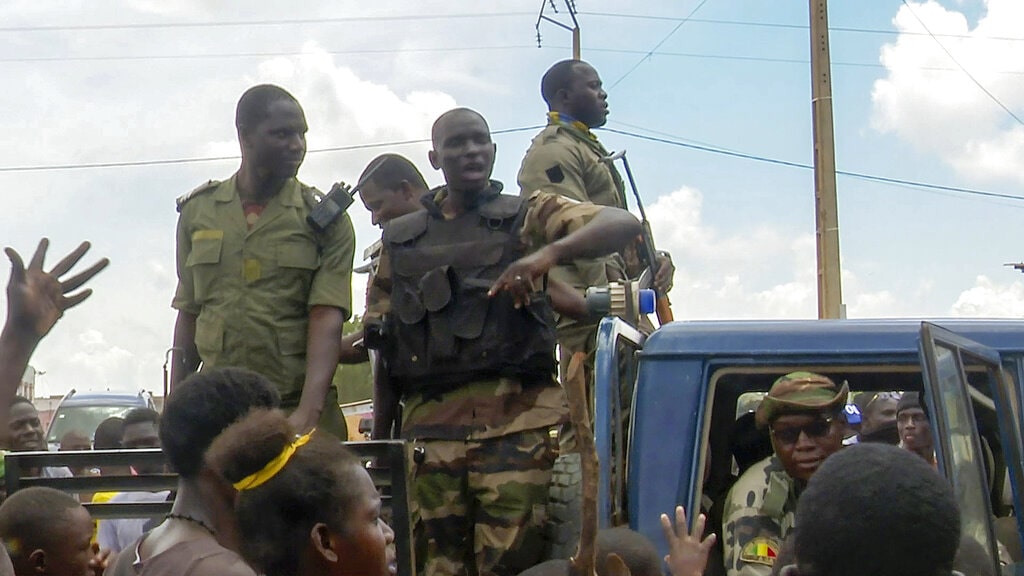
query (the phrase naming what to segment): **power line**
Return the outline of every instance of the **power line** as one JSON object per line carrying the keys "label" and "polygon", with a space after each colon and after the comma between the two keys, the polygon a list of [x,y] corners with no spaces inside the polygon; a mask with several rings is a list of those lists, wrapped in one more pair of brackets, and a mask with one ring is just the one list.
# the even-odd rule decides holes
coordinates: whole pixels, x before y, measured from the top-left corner
{"label": "power line", "polygon": [[[687,21],[694,23],[787,29],[806,31],[810,28],[807,24],[795,24],[716,19],[689,18]],[[580,11],[581,15],[604,17],[661,21],[680,21],[681,17],[669,16],[645,15],[618,13]],[[838,32],[891,35],[898,35],[902,34],[926,36],[928,34],[922,32],[896,31],[898,30],[834,26],[829,25],[830,32]],[[986,36],[966,34],[936,34],[936,36],[953,38],[994,40],[1005,41],[1024,41],[1024,37],[992,36]]]}
{"label": "power line", "polygon": [[[0,167],[0,173],[33,172],[61,171],[87,169],[156,166],[211,162],[231,160],[237,160],[241,157],[237,155],[229,156],[202,157],[148,160],[45,165]],[[430,138],[331,147],[307,150],[307,155],[331,152],[341,152],[389,147],[393,147],[430,142]],[[541,129],[541,124],[523,127],[498,130],[492,130],[492,135],[504,134]]]}
{"label": "power line", "polygon": [[[310,53],[292,50],[281,51],[189,54],[164,54],[144,55],[132,54],[89,56],[0,57],[0,63],[112,62],[176,60],[199,60],[241,58],[265,58],[302,56]],[[639,54],[672,57],[804,65],[809,64],[809,60],[801,59],[684,52],[669,52],[629,49],[589,47],[587,51],[624,54]],[[475,51],[489,51],[537,49],[536,45],[493,45],[489,46],[475,46],[369,49],[322,50],[327,55],[373,55],[407,53],[433,53]],[[832,67],[846,67],[888,69],[884,65],[872,62],[833,62]],[[960,68],[931,66],[912,67],[919,70],[947,72],[960,72]],[[1024,75],[1024,70],[999,70],[990,72],[994,74]],[[543,50],[566,50],[568,46],[544,45]]]}
{"label": "power line", "polygon": [[953,55],[931,31],[916,13],[906,0],[902,0],[903,4],[928,34],[956,66],[980,89],[994,102],[1015,120],[1024,127],[1024,121],[1005,105],[993,94],[980,83]]}
{"label": "power line", "polygon": [[[793,168],[813,170],[813,165],[776,159],[714,147],[687,143],[668,139],[649,136],[606,127],[601,130],[639,139],[717,154]],[[1012,195],[972,189],[934,184],[880,176],[850,171],[836,170],[836,173],[844,176],[883,183],[905,186],[928,190],[935,190],[1002,199],[1024,201],[1024,197]]]}
{"label": "power line", "polygon": [[631,68],[608,88],[613,89],[641,65],[645,61],[687,22],[708,0],[701,0],[697,6],[693,8],[687,16],[683,19],[660,41],[644,56]]}
{"label": "power line", "polygon": [[499,18],[532,15],[528,12],[499,12],[493,13],[420,14],[416,15],[374,16],[360,16],[307,19],[275,19],[240,21],[173,22],[161,23],[135,23],[19,26],[0,27],[0,32],[41,32],[140,29],[209,28],[216,27],[273,26],[319,24],[377,21],[433,20],[479,18]]}
{"label": "power line", "polygon": [[[644,131],[666,135],[671,138],[655,137],[628,131],[605,127],[600,130],[643,140],[715,154],[793,168],[812,170],[812,165],[750,154],[711,145],[683,141],[678,137],[639,126],[617,122]],[[61,171],[87,169],[155,166],[238,160],[239,155],[224,156],[112,162],[0,167],[0,173]],[[836,173],[844,176],[893,185],[933,191],[950,192],[1006,200],[1023,201],[1024,197],[979,190],[920,182],[856,172],[837,170]],[[332,147],[309,150],[307,154],[350,151],[400,146],[430,142],[429,138]],[[491,135],[498,135],[537,130],[544,126],[538,125],[493,130]]]}

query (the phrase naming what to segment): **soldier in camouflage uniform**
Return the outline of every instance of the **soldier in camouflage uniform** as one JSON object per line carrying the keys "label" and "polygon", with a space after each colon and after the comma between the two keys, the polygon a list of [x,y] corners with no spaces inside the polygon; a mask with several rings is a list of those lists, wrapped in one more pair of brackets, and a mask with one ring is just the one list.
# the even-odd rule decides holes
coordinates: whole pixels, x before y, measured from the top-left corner
{"label": "soldier in camouflage uniform", "polygon": [[[381,227],[393,218],[425,209],[419,198],[430,191],[422,175],[413,163],[403,156],[389,153],[378,156],[367,165],[359,179],[363,184],[359,190],[359,196],[366,210],[370,212],[372,224]],[[398,417],[398,401],[389,384],[378,353],[370,354],[362,343],[364,339],[364,332],[360,330],[343,337],[339,364],[359,364],[370,360],[373,380],[373,420],[370,438],[375,440],[392,438],[394,425]],[[369,271],[366,295],[366,310],[374,306],[372,286],[376,275],[383,243],[378,240],[364,251],[364,259],[370,259],[369,266],[356,270],[360,272]]]}
{"label": "soldier in camouflage uniform", "polygon": [[[555,193],[575,200],[623,209],[627,207],[623,180],[613,165],[603,159],[610,154],[590,129],[605,125],[608,112],[607,98],[596,70],[584,61],[567,60],[556,63],[544,75],[541,85],[542,95],[549,108],[547,126],[533,140],[522,162],[518,178],[522,193],[529,194],[536,190]],[[603,286],[611,282],[637,278],[643,271],[635,245],[632,243],[616,253],[595,259],[580,259],[564,263],[552,270],[551,277],[569,284],[581,294],[588,286]],[[562,314],[558,320],[558,339],[560,347],[560,370],[564,379],[569,360],[578,351],[589,355],[585,371],[587,386],[592,386],[597,323],[593,318],[579,320]],[[671,289],[674,267],[667,252],[659,254],[659,271],[654,285],[665,293]],[[572,438],[571,430],[566,428],[564,441]],[[653,328],[645,319],[643,327],[648,331]],[[571,441],[564,448],[573,446]]]}
{"label": "soldier in camouflage uniform", "polygon": [[729,576],[768,576],[784,540],[793,528],[797,499],[809,479],[826,458],[841,448],[845,423],[844,409],[848,393],[848,386],[837,387],[828,377],[808,372],[794,372],[777,379],[755,414],[758,427],[769,429],[775,454],[752,466],[734,484],[726,500],[723,527],[725,565]]}
{"label": "soldier in camouflage uniform", "polygon": [[[558,195],[538,192],[526,198],[501,194],[501,184],[490,179],[495,149],[485,120],[473,110],[455,109],[440,116],[432,131],[431,165],[443,172],[447,183],[427,200],[427,210],[395,218],[384,225],[384,247],[370,297],[374,302],[366,317],[367,346],[382,348],[390,380],[403,398],[402,436],[424,450],[416,462],[413,490],[418,534],[426,538],[425,574],[438,575],[516,574],[542,559],[541,537],[548,486],[555,454],[548,430],[566,418],[565,396],[554,378],[554,326],[547,298],[540,289],[547,269],[561,259],[610,253],[633,238],[640,226],[628,212],[568,200]],[[380,342],[372,336],[382,324],[386,330]]]}
{"label": "soldier in camouflage uniform", "polygon": [[290,418],[297,429],[307,430],[316,425],[342,438],[348,437],[332,380],[336,369],[342,326],[351,313],[351,277],[355,235],[349,217],[343,213],[319,233],[305,219],[317,202],[317,192],[295,178],[305,154],[306,121],[301,107],[292,95],[277,86],[261,85],[248,89],[238,102],[236,126],[242,153],[241,168],[224,182],[212,181],[179,199],[176,256],[178,283],[172,305],[178,312],[174,333],[175,353],[171,376],[171,387],[198,368],[201,360],[204,369],[236,365],[261,373],[279,388],[282,408],[293,410]]}

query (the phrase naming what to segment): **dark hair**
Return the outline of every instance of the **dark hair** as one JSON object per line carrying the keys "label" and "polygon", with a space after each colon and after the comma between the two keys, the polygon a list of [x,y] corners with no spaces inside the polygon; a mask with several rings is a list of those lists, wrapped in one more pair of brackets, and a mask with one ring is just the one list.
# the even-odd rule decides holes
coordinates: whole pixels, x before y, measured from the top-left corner
{"label": "dark hair", "polygon": [[192,375],[176,386],[166,400],[159,432],[162,449],[173,470],[183,477],[195,477],[201,468],[205,451],[222,431],[254,408],[274,408],[281,402],[276,388],[263,376],[253,371],[236,368],[220,368],[206,371]]}
{"label": "dark hair", "polygon": [[34,403],[26,397],[19,395],[15,395],[12,400],[10,406],[11,407],[15,406],[15,405],[23,403],[31,405],[34,407]]}
{"label": "dark hair", "polygon": [[542,77],[541,86],[541,95],[550,108],[559,90],[568,88],[572,81],[577,66],[585,65],[590,66],[586,62],[579,60],[564,60],[556,63],[549,68]]}
{"label": "dark hair", "polygon": [[374,172],[370,180],[379,188],[395,190],[402,181],[407,181],[416,188],[427,191],[428,187],[421,173],[411,161],[401,155],[388,153],[380,155],[370,162],[360,177],[361,182],[369,171],[375,166],[380,165]]}
{"label": "dark hair", "polygon": [[135,408],[125,413],[123,427],[146,423],[152,423],[155,427],[159,427],[160,415],[157,411],[150,408]]}
{"label": "dark hair", "polygon": [[626,527],[616,527],[598,531],[596,538],[596,553],[595,570],[598,575],[603,576],[608,574],[607,563],[608,554],[614,553],[618,555],[629,569],[632,576],[662,576],[662,562],[653,543],[640,533]]}
{"label": "dark hair", "polygon": [[123,418],[114,416],[106,419],[99,424],[94,432],[93,443],[94,450],[104,450],[117,449],[122,446],[122,440],[125,423]]}
{"label": "dark hair", "polygon": [[236,106],[235,125],[237,130],[242,131],[247,128],[251,128],[268,118],[270,105],[281,100],[291,101],[301,108],[296,98],[281,87],[270,84],[261,84],[250,88],[243,93]]}
{"label": "dark hair", "polygon": [[925,417],[928,418],[928,413],[924,401],[919,392],[913,391],[903,393],[897,404],[896,412],[897,416],[905,410],[913,408],[921,409],[925,413]]}
{"label": "dark hair", "polygon": [[[256,487],[239,491],[235,500],[235,511],[240,530],[242,556],[260,572],[271,575],[297,573],[300,552],[307,544],[312,526],[320,521],[337,533],[345,534],[343,519],[350,516],[358,496],[351,492],[359,462],[336,438],[328,434],[316,433],[308,443],[298,448],[284,467],[266,482]],[[254,410],[245,418],[229,427],[214,441],[207,453],[207,462],[229,482],[234,483],[261,470],[295,440],[295,432],[282,411]]]}
{"label": "dark hair", "polygon": [[795,550],[801,576],[858,576],[864,574],[879,576],[934,576],[950,573],[960,539],[960,516],[951,485],[916,454],[893,446],[881,444],[857,444],[830,456],[812,477],[797,504]]}
{"label": "dark hair", "polygon": [[40,548],[45,549],[62,543],[57,542],[54,532],[66,524],[68,511],[82,506],[71,496],[61,491],[46,487],[29,487],[18,491],[9,496],[0,507],[0,537],[9,543],[17,540],[19,544],[8,549],[13,560]]}

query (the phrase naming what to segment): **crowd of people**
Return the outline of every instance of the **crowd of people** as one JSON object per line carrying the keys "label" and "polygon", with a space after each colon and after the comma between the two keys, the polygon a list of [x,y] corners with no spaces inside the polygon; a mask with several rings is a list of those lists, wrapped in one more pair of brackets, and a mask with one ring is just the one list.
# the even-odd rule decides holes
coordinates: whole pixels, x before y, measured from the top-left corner
{"label": "crowd of people", "polygon": [[[141,575],[227,574],[384,576],[398,572],[393,531],[381,517],[381,500],[365,467],[338,440],[347,437],[331,379],[339,363],[375,360],[374,438],[403,438],[416,448],[410,499],[421,575],[569,573],[570,561],[543,562],[543,513],[555,455],[573,445],[549,433],[567,422],[566,400],[557,378],[556,341],[565,361],[575,352],[589,353],[591,370],[596,327],[581,297],[584,287],[635,278],[644,267],[636,244],[641,224],[626,209],[624,184],[592,130],[604,124],[608,108],[600,76],[584,61],[564,61],[550,67],[540,86],[549,110],[548,125],[533,141],[518,176],[521,194],[507,194],[491,175],[496,149],[484,116],[466,107],[447,111],[433,123],[428,161],[445,182],[432,190],[410,160],[388,153],[368,164],[357,185],[361,199],[382,231],[367,291],[363,333],[342,338],[341,327],[352,311],[351,276],[356,238],[342,198],[325,198],[295,178],[305,154],[306,119],[300,103],[280,86],[257,85],[241,95],[234,119],[243,158],[237,172],[226,181],[210,181],[178,199],[176,317],[170,391],[162,414],[133,410],[119,424],[117,447],[160,447],[178,478],[171,513],[162,519],[101,521],[96,542],[89,515],[76,498],[48,488],[27,488],[9,496],[0,509],[0,536],[5,543],[0,574]],[[862,445],[843,449],[848,389],[812,372],[796,372],[779,378],[757,410],[754,425],[770,434],[773,455],[747,469],[728,495],[721,535],[704,535],[706,516],[700,513],[689,531],[682,507],[661,518],[670,553],[662,559],[639,533],[617,528],[597,535],[597,574],[662,574],[663,562],[674,576],[701,576],[718,540],[728,574],[766,574],[774,568],[810,576],[850,572],[834,543],[855,538],[857,547],[881,552],[869,574],[949,575],[959,536],[959,517],[950,488],[934,471],[927,417],[918,399],[901,398],[894,414],[905,449]],[[12,450],[45,450],[37,411],[13,393],[33,350],[65,311],[89,297],[89,289],[75,292],[107,265],[106,259],[62,281],[90,247],[86,242],[46,272],[44,239],[27,267],[12,248],[7,321],[0,339],[0,410]],[[879,525],[914,532],[921,525],[941,525],[929,559],[882,542]],[[916,491],[903,506],[879,506],[869,487],[880,479]],[[891,479],[883,473],[853,485],[847,467],[888,468],[912,452],[920,456]],[[664,292],[672,287],[671,256],[661,252],[653,285]],[[171,493],[113,495],[110,501],[164,501]],[[879,509],[858,523],[845,522],[843,514],[872,505]],[[887,401],[877,396],[860,411],[864,420]],[[822,514],[836,491],[843,493],[833,517]],[[782,566],[789,537],[792,561]]]}

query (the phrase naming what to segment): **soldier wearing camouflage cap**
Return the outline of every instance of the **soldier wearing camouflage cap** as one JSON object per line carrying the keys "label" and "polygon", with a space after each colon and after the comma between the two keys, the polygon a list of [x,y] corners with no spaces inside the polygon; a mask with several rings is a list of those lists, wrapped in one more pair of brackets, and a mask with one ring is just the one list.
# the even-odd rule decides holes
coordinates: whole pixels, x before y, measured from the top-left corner
{"label": "soldier wearing camouflage cap", "polygon": [[809,372],[794,372],[777,379],[755,414],[757,427],[769,430],[774,452],[772,456],[752,466],[739,478],[730,491],[726,501],[723,526],[725,566],[730,576],[768,576],[783,542],[793,527],[797,498],[811,476],[827,457],[841,448],[845,423],[844,407],[848,396],[848,387],[845,383],[840,387],[827,377]]}

